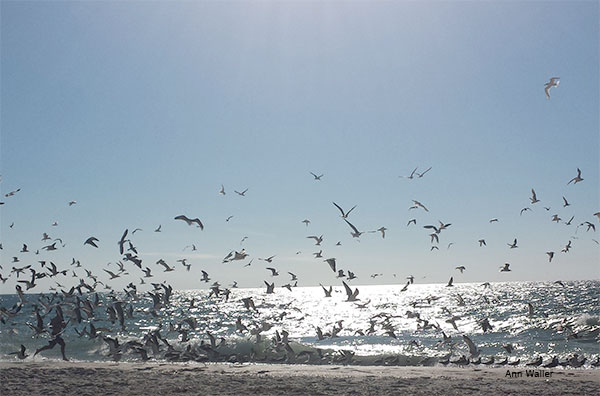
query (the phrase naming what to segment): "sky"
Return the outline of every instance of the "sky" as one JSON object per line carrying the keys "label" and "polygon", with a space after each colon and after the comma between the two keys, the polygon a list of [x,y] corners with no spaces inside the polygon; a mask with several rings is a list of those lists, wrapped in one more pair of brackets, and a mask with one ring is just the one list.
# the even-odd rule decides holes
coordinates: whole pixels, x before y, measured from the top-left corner
{"label": "sky", "polygon": [[[104,281],[122,258],[116,245],[124,230],[142,229],[129,237],[157,282],[166,281],[177,289],[206,288],[210,283],[200,282],[202,269],[225,287],[237,280],[239,287],[261,287],[266,279],[279,285],[289,282],[288,270],[298,275],[300,286],[340,283],[323,259],[335,257],[339,268],[356,273],[356,284],[403,284],[410,274],[420,283],[454,282],[579,280],[600,278],[599,232],[576,226],[587,221],[600,228],[599,157],[599,5],[597,1],[427,2],[118,2],[2,1],[0,5],[1,97],[1,183],[0,230],[2,277],[8,277],[12,268],[48,260],[79,275],[40,279],[36,292],[79,281],[86,273],[69,265],[74,258]],[[127,274],[111,283],[117,290],[144,274],[127,261]],[[357,205],[347,219],[365,234],[355,239],[332,201],[347,210]],[[452,224],[439,234],[439,244],[431,244],[427,226],[441,222]],[[63,241],[56,251],[41,250],[43,232]],[[249,256],[245,261],[221,263],[228,252],[245,248]],[[183,214],[203,221],[204,231],[173,218]],[[558,75],[561,84],[544,95],[544,83]],[[14,273],[0,287],[0,293],[14,292]],[[162,258],[177,270],[165,274],[156,261]],[[83,243],[91,235],[99,239],[98,249]],[[406,179],[416,167],[419,174],[431,167],[421,178]],[[568,184],[580,168],[584,181]],[[410,209],[416,199],[430,210]],[[316,246],[310,236],[324,236],[322,246]],[[192,266],[189,272],[176,260],[185,258]],[[281,275],[273,278],[265,267],[276,267]],[[371,231],[386,226],[385,238]],[[499,272],[504,263],[510,263],[512,272]],[[540,202],[530,203],[532,187]],[[573,248],[567,253],[560,252],[570,240]],[[27,243],[30,253],[20,253],[23,244]],[[507,247],[517,237],[518,249]],[[275,255],[272,264],[259,260]],[[249,189],[244,197],[233,192]],[[310,172],[324,176],[316,181]],[[312,256],[321,249],[323,258]]]}

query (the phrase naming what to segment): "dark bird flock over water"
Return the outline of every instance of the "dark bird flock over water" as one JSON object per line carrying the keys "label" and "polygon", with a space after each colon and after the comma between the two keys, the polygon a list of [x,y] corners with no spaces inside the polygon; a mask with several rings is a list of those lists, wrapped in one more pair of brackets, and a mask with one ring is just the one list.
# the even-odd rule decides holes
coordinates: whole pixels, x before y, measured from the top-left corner
{"label": "dark bird flock over water", "polygon": [[[92,236],[82,238],[85,249],[110,251],[119,258],[105,268],[83,264],[77,259],[63,266],[53,263],[52,251],[66,248],[67,244],[53,236],[61,230],[55,221],[52,230],[40,230],[41,240],[37,243],[25,242],[19,251],[3,253],[0,280],[4,284],[13,278],[18,301],[11,306],[0,306],[0,319],[6,332],[16,332],[17,323],[26,325],[34,344],[39,345],[38,338],[48,338],[48,344],[33,349],[24,344],[8,355],[27,360],[59,345],[62,358],[68,360],[67,332],[75,332],[79,338],[104,342],[109,359],[119,360],[125,355],[139,360],[160,359],[171,361],[276,361],[314,363],[351,363],[356,359],[355,352],[347,350],[310,349],[290,337],[289,329],[277,328],[285,316],[302,315],[301,309],[292,301],[277,309],[278,315],[262,321],[259,313],[275,309],[264,301],[260,303],[237,287],[237,281],[226,288],[218,282],[218,275],[202,270],[196,275],[190,258],[184,257],[169,265],[165,257],[151,263],[137,248],[134,234],[145,232],[139,227],[117,231],[113,242]],[[433,331],[441,337],[435,347],[448,351],[446,357],[422,360],[414,363],[512,365],[581,367],[587,360],[575,354],[562,360],[555,356],[545,364],[541,358],[528,362],[497,360],[492,355],[482,362],[481,350],[469,336],[462,334],[458,341],[447,335],[437,320],[425,319],[415,308],[421,306],[435,306],[441,297],[429,295],[412,303],[412,309],[403,313],[382,311],[370,318],[363,329],[354,329],[353,336],[377,335],[398,339],[398,330],[393,323],[393,318],[415,320],[419,331]],[[368,276],[374,279],[384,274],[363,269],[345,268],[323,249],[310,254],[322,263],[323,277],[333,277],[343,288],[320,284],[319,291],[325,301],[341,300],[357,311],[368,309],[372,300],[349,282]],[[218,339],[209,329],[210,316],[200,319],[194,313],[197,306],[208,303],[217,311],[227,304],[234,304],[245,311],[246,317],[238,316],[231,325],[240,336],[252,342],[245,352],[228,350],[225,337]],[[263,294],[289,293],[291,297],[302,278],[294,272],[280,272],[277,266],[278,255],[266,252],[257,260],[270,264],[256,269],[265,273]],[[210,285],[209,293],[187,301],[187,307],[173,306],[174,289],[163,279],[164,273],[183,271]],[[383,226],[370,230],[354,223],[351,218],[358,205],[344,206],[332,201],[332,213],[339,212],[338,220],[346,225],[353,240],[362,241],[367,233],[375,233],[384,240],[390,228]],[[343,317],[333,322],[314,327],[315,342],[342,336],[346,330]],[[425,224],[423,237],[430,241],[430,250],[435,251],[452,223],[439,220],[437,224]],[[240,263],[240,268],[252,268],[253,256],[243,247],[223,253],[223,264]],[[173,222],[200,229],[189,232],[211,232],[198,216],[181,214],[173,217]],[[415,227],[419,222],[418,214],[435,210],[426,206],[425,198],[411,199],[407,210],[416,216],[405,225]],[[563,246],[548,246],[539,253],[551,262],[574,248],[570,238]],[[596,232],[595,222],[600,221],[600,211],[578,221],[577,229],[584,227],[586,233]],[[455,315],[446,307],[440,307],[446,314],[439,320],[460,332],[458,322],[466,319]],[[566,317],[559,325],[563,337],[575,339],[581,336]],[[447,294],[456,288],[454,277],[470,269],[461,264],[448,273]],[[519,211],[521,217],[546,198],[537,195],[531,187],[528,206]],[[430,166],[420,173],[416,166],[405,179],[413,181],[436,171]],[[487,317],[476,320],[483,333],[494,331],[494,324]],[[584,181],[581,170],[577,167],[573,177],[565,182],[572,188]],[[392,355],[369,362],[373,364],[401,364],[400,359]],[[25,192],[17,188],[5,194],[7,206]],[[326,238],[317,231],[304,238],[314,240],[314,246],[321,247]],[[407,293],[416,281],[413,275],[403,274],[408,280],[398,293]],[[143,331],[136,327],[136,337],[127,331],[141,318],[148,324]],[[545,86],[545,94],[549,98],[550,89],[558,87],[560,78],[554,76]],[[123,290],[114,289],[111,281],[121,278],[129,282]],[[326,174],[310,172],[313,182],[327,183]],[[501,266],[499,272],[518,272],[519,268],[507,262]],[[51,293],[31,294],[42,281]],[[571,226],[574,217],[564,223],[557,214],[547,221]],[[488,246],[485,239],[474,237],[473,244],[483,249]],[[577,205],[558,195],[562,208]],[[520,248],[517,237],[505,244],[511,249]],[[534,305],[527,303],[527,315],[533,317],[537,314]],[[243,200],[250,189],[233,191]],[[510,355],[514,347],[508,343],[501,348]],[[224,197],[227,192],[223,183],[216,192]],[[84,205],[81,201],[67,201],[68,207]],[[310,219],[301,220],[302,227],[312,227]],[[177,334],[177,342],[169,341],[167,334]],[[466,303],[459,293],[456,297],[459,306]],[[565,288],[564,282],[557,280],[552,286]],[[182,250],[197,251],[193,243]],[[3,261],[6,256],[11,257],[11,268]],[[411,340],[411,347],[419,348],[419,341]],[[161,224],[152,231],[163,234]],[[489,289],[490,283],[481,284],[481,290]],[[492,218],[489,223],[500,222],[501,218]],[[144,284],[150,290],[140,291]],[[454,244],[446,241],[448,249]],[[273,334],[270,339],[262,334]],[[337,250],[343,244],[335,243]]]}

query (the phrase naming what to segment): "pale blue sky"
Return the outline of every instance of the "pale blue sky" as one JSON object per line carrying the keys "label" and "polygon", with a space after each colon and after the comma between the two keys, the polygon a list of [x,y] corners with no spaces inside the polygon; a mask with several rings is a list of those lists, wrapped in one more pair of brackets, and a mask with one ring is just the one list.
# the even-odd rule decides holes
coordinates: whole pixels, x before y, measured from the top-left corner
{"label": "pale blue sky", "polygon": [[[259,258],[277,254],[272,266],[299,274],[300,284],[339,283],[324,263],[311,257],[318,250],[306,236],[324,234],[323,256],[337,258],[340,268],[353,270],[364,284],[402,282],[405,276],[428,277],[422,282],[469,281],[584,279],[600,277],[598,234],[574,227],[585,220],[600,225],[593,213],[599,211],[599,8],[597,2],[113,2],[1,2],[1,193],[22,188],[1,207],[2,275],[7,274],[12,256],[19,256],[23,265],[50,258],[62,269],[75,257],[97,272],[120,258],[116,244],[124,229],[143,228],[134,238],[146,265],[159,274],[155,261],[162,256],[171,264],[186,256],[193,266],[190,274],[179,270],[161,277],[178,288],[198,288],[201,268],[225,285],[236,279],[241,286],[260,286],[268,274]],[[349,218],[362,231],[388,227],[385,241],[376,234],[362,235],[360,244],[353,240],[331,201],[348,208],[359,205]],[[40,248],[42,231],[65,240],[67,247],[37,256],[18,253],[23,243]],[[255,262],[247,269],[239,263],[221,264],[221,259],[247,235],[245,246]],[[426,225],[440,220],[453,224],[440,234],[440,251],[431,251]],[[172,219],[180,214],[201,218],[207,227],[202,232]],[[561,83],[546,99],[543,86],[551,76],[561,76]],[[422,180],[401,179],[418,166],[421,171],[433,167]],[[431,212],[408,210],[413,198],[425,203]],[[92,234],[100,239],[100,250],[81,245]],[[582,169],[584,182],[566,186],[578,167]],[[575,215],[572,227],[550,221],[555,212],[565,221]],[[541,203],[529,205],[530,188],[535,188]],[[498,269],[505,262],[511,262],[514,272],[500,274]],[[511,250],[505,245],[517,236],[520,248]],[[313,181],[309,171],[326,174],[321,182]],[[196,255],[182,249],[193,242],[199,249]],[[571,238],[572,252],[558,253]],[[561,196],[566,196],[573,205],[563,209]],[[0,290],[14,290],[12,277]],[[453,268],[459,265],[468,267],[462,276]],[[529,206],[534,210],[519,217],[520,209]],[[489,246],[478,248],[479,238],[485,238]],[[558,252],[549,264],[546,251]],[[369,274],[377,272],[385,275],[372,281]],[[313,223],[307,228],[300,222],[307,217]],[[405,225],[414,216],[418,227]],[[280,276],[275,283],[287,283],[288,277]],[[162,223],[162,234],[150,232]],[[228,195],[217,194],[223,183]],[[246,198],[234,194],[247,188]]]}

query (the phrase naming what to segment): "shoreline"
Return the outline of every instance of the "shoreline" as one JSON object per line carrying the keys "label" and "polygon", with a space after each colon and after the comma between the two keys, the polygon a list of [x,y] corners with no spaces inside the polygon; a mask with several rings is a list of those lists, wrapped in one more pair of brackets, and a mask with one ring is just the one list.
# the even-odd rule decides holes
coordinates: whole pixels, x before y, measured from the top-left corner
{"label": "shoreline", "polygon": [[[144,395],[148,394],[169,395],[194,395],[198,394],[241,395],[245,394],[264,395],[387,395],[407,394],[422,395],[440,394],[449,395],[479,394],[484,390],[495,394],[544,395],[572,395],[592,394],[600,388],[600,375],[596,369],[572,369],[478,368],[403,366],[321,366],[253,363],[249,364],[198,363],[73,362],[53,361],[37,362],[0,362],[0,395]],[[535,377],[527,376],[526,370],[542,373]],[[512,376],[507,373],[523,373]]]}

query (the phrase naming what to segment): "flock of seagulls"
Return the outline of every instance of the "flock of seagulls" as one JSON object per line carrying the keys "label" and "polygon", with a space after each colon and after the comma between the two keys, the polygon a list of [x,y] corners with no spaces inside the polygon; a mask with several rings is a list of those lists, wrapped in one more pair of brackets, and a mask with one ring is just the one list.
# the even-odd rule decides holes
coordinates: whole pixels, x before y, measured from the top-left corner
{"label": "flock of seagulls", "polygon": [[[11,276],[16,278],[15,291],[20,301],[12,307],[0,307],[0,319],[4,325],[13,320],[28,307],[33,318],[32,323],[27,323],[36,336],[45,335],[50,339],[49,344],[35,350],[34,356],[59,345],[63,359],[67,360],[64,332],[70,325],[82,337],[102,339],[107,345],[110,357],[118,361],[125,351],[131,351],[143,360],[149,359],[149,352],[157,357],[162,349],[162,358],[175,361],[196,360],[218,360],[224,358],[220,352],[224,339],[218,345],[214,336],[207,331],[208,340],[197,347],[187,346],[180,348],[168,343],[161,332],[166,327],[180,335],[182,345],[189,340],[189,334],[199,327],[196,319],[188,312],[180,312],[180,317],[172,317],[165,314],[170,306],[173,289],[166,281],[150,283],[150,278],[158,278],[157,269],[161,268],[163,274],[183,270],[190,273],[192,266],[187,257],[177,260],[181,267],[169,264],[162,257],[156,261],[153,268],[138,250],[134,238],[141,228],[135,228],[131,233],[126,228],[116,243],[120,258],[114,264],[116,268],[101,268],[109,278],[102,280],[93,268],[83,268],[81,262],[74,257],[69,267],[60,270],[49,255],[42,260],[35,260],[31,257],[66,247],[61,238],[52,238],[49,231],[43,231],[40,248],[32,251],[25,242],[11,263],[18,263],[26,257],[29,264],[22,266],[13,265],[7,275],[0,273],[0,280],[4,284]],[[142,339],[121,344],[117,338],[109,335],[118,330],[125,331],[128,320],[135,316],[134,303],[142,299],[147,300],[150,306],[141,313],[159,319],[161,326],[148,332]],[[341,282],[345,292],[345,301],[353,304],[356,309],[365,309],[372,300],[361,301],[359,289],[348,284],[358,278],[354,270],[340,267],[336,257],[329,257],[320,250],[311,254],[317,259],[322,260]],[[338,351],[325,357],[320,351],[317,356],[293,348],[287,330],[277,331],[272,345],[275,351],[283,351],[288,361],[304,356],[307,362],[315,361],[350,362],[353,357],[353,352]],[[363,232],[349,220],[357,205],[345,211],[337,202],[332,202],[353,239],[360,239],[366,233],[379,233],[384,240],[388,229],[384,226]],[[463,334],[462,339],[469,351],[469,357],[462,355],[457,361],[443,360],[440,363],[471,364],[503,364],[493,360],[481,362],[480,351],[470,338]],[[208,298],[220,302],[228,302],[236,297],[237,281],[225,288],[216,280],[210,287]],[[236,318],[236,331],[256,337],[256,342],[261,342],[261,334],[269,330],[273,324],[264,323],[244,324],[242,318]],[[439,250],[440,236],[453,225],[441,220],[436,224],[427,224],[422,226],[429,234],[430,250]],[[384,320],[379,323],[372,319],[367,330],[360,331],[358,335],[374,335],[379,325],[381,333],[396,339],[395,329],[389,320],[393,315],[384,316]],[[248,252],[244,248],[227,252],[221,263],[241,262],[250,259],[243,267],[250,267],[253,261]],[[418,313],[408,311],[407,318],[416,318],[421,328],[442,331],[441,345],[450,344],[450,339],[438,325],[421,318]],[[23,292],[36,288],[41,279],[54,281],[56,286],[50,288],[52,293],[39,295],[34,301]],[[336,336],[343,330],[343,319],[335,324],[330,332],[324,331],[319,327],[315,328],[317,341]],[[265,268],[270,278],[282,276],[276,264],[278,255],[272,254],[258,260],[272,265]],[[204,231],[205,227],[200,218],[181,214],[172,218]],[[243,297],[236,301],[250,312],[258,312],[259,308],[252,297]],[[296,274],[288,271],[291,280],[279,287],[292,294],[300,279]],[[412,199],[408,211],[429,213],[430,209],[419,200]],[[139,278],[137,286],[132,279],[122,291],[114,290],[111,280]],[[82,243],[87,248],[102,249],[102,244],[98,237],[90,236]],[[112,327],[99,329],[94,323],[101,316],[100,309],[104,310]],[[431,166],[420,173],[416,166],[405,179],[422,178],[432,170]],[[324,235],[316,233],[305,237],[314,241],[314,246],[323,247]],[[277,289],[275,282],[264,280],[265,294],[275,294]],[[553,77],[544,87],[548,99],[550,89],[559,86],[559,77]],[[333,298],[334,287],[320,284],[325,298]],[[566,185],[575,185],[583,181],[582,172],[578,167],[576,175]],[[448,312],[446,322],[458,331],[457,317]],[[12,353],[21,360],[27,357],[27,348],[21,344],[21,349]],[[409,274],[401,292],[406,292],[414,283],[415,277]],[[585,219],[578,227],[586,226],[586,231],[595,232],[595,224]],[[531,206],[541,202],[533,187],[529,199]],[[207,271],[201,270],[200,282],[209,283],[212,279]],[[484,333],[493,327],[486,318],[480,323]],[[315,182],[323,182],[324,174],[309,172]],[[138,286],[152,284],[152,290],[140,294]],[[576,357],[566,364],[579,367],[583,362]],[[499,272],[511,272],[511,263],[504,263]],[[75,284],[69,288],[60,283],[71,277]],[[12,200],[21,190],[17,189],[4,195]],[[506,245],[511,249],[519,248],[517,238]],[[418,218],[411,218],[405,227],[417,226]],[[545,251],[550,263],[556,256],[555,251]],[[567,253],[572,247],[570,239],[560,252]],[[476,242],[482,249],[488,245],[483,237]],[[237,195],[245,197],[249,188],[240,191],[234,190]],[[306,228],[312,225],[308,218],[300,221]],[[227,194],[223,183],[218,193],[223,197]],[[462,265],[454,268],[462,274],[468,269]],[[454,288],[454,274],[445,287]],[[563,195],[563,209],[571,205]],[[182,250],[198,250],[193,243]],[[369,275],[374,279],[384,274],[376,272]],[[158,225],[153,232],[162,233],[162,225]],[[531,211],[531,207],[524,207],[519,214]],[[562,222],[557,213],[551,221]],[[548,367],[561,363],[554,358]],[[67,203],[69,207],[76,205],[77,201],[72,200]],[[488,223],[500,222],[499,218],[491,218]],[[530,364],[538,366],[543,362],[535,361]],[[429,298],[428,303],[435,303],[436,298]],[[592,214],[600,220],[600,212]],[[46,325],[46,316],[53,316]],[[533,308],[530,304],[529,311],[533,316]],[[571,225],[573,217],[565,224]],[[334,246],[342,246],[339,240]],[[192,299],[190,309],[196,303]],[[228,216],[227,223],[234,217]],[[107,296],[99,297],[104,291]]]}

